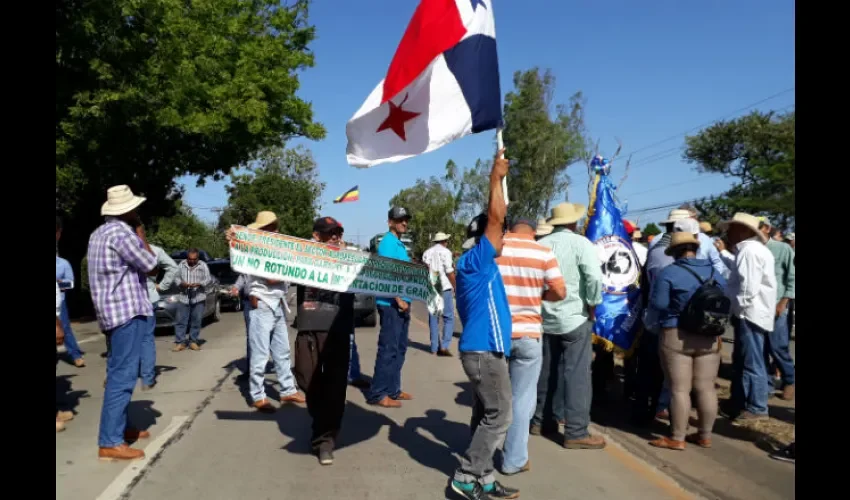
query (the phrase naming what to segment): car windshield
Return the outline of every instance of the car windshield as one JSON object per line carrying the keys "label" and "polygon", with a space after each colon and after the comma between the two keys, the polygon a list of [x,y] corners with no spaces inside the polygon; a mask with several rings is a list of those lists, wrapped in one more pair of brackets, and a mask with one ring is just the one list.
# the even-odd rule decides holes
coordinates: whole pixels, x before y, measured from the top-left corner
{"label": "car windshield", "polygon": [[212,275],[216,277],[222,285],[234,285],[240,275],[231,269],[229,263],[212,263],[208,265]]}

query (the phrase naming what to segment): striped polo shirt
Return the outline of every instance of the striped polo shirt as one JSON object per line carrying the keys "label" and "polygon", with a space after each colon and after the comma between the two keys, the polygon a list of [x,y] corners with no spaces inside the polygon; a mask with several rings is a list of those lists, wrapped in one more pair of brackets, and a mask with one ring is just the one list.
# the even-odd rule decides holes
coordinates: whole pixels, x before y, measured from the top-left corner
{"label": "striped polo shirt", "polygon": [[512,323],[512,338],[530,337],[539,338],[542,333],[542,297],[546,289],[566,287],[555,254],[551,249],[536,242],[533,235],[509,233],[504,236],[504,244],[501,256],[496,260],[502,276],[510,308]]}

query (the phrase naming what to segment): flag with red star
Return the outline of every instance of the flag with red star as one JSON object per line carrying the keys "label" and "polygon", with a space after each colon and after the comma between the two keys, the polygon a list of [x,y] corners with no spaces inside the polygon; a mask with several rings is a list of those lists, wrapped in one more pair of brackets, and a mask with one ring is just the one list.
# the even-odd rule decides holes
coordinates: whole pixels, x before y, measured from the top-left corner
{"label": "flag with red star", "polygon": [[355,167],[369,167],[383,163],[394,162],[434,150],[466,135],[494,129],[502,126],[502,108],[492,0],[421,0],[397,48],[386,75],[347,124],[347,162]]}

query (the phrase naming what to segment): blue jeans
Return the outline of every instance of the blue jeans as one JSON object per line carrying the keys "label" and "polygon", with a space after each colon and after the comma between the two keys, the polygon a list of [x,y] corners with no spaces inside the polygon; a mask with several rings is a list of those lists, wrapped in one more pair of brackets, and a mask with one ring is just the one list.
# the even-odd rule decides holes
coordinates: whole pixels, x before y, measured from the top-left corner
{"label": "blue jeans", "polygon": [[249,360],[250,371],[249,388],[252,399],[255,403],[266,398],[264,382],[267,362],[270,352],[274,363],[276,372],[280,385],[280,397],[291,396],[297,392],[295,381],[291,368],[291,359],[286,316],[282,304],[278,302],[277,307],[273,309],[260,299],[257,308],[250,311],[250,331],[249,336],[251,352]]}
{"label": "blue jeans", "polygon": [[759,415],[767,415],[768,411],[769,385],[764,353],[765,347],[765,338],[768,332],[756,325],[744,319],[736,319],[734,327],[735,340],[733,354],[733,374],[731,393],[731,399],[735,407]]}
{"label": "blue jeans", "polygon": [[72,329],[64,295],[63,297],[60,312],[60,321],[62,325],[64,333],[64,344],[69,355],[74,361],[82,357],[82,353],[76,340]]}
{"label": "blue jeans", "polygon": [[565,436],[567,440],[583,439],[589,435],[590,413],[592,398],[591,366],[592,358],[592,333],[593,323],[588,321],[571,332],[564,334],[543,334],[543,369],[538,383],[537,406],[533,420],[534,424],[547,428],[557,428],[557,420],[562,418],[566,419]]}
{"label": "blue jeans", "polygon": [[[764,354],[766,367],[772,367],[771,358],[780,372],[783,385],[795,385],[795,370],[794,361],[790,352],[790,336],[788,330],[789,325],[788,320],[788,311],[787,307],[784,313],[775,319],[774,330],[768,333],[765,339],[765,347]],[[768,381],[771,386],[773,385],[773,377],[768,375]]]}
{"label": "blue jeans", "polygon": [[660,395],[658,400],[657,413],[665,410],[669,410],[671,399],[671,392],[669,384],[669,380],[665,377]]}
{"label": "blue jeans", "polygon": [[439,333],[439,321],[440,317],[429,313],[429,324],[431,344],[431,352],[435,353],[440,349],[446,350],[450,347],[454,332],[454,298],[452,290],[446,290],[442,292],[442,296],[444,307],[442,314],[443,324],[443,334],[441,339]]}
{"label": "blue jeans", "polygon": [[100,447],[111,448],[123,444],[127,422],[128,408],[139,373],[142,339],[150,332],[151,324],[156,324],[153,316],[138,316],[123,325],[108,332],[109,346],[107,361],[107,377],[101,414],[98,441]]}
{"label": "blue jeans", "polygon": [[[195,304],[186,304],[180,303],[177,307],[177,321],[175,324],[175,334],[176,338],[175,342],[178,344],[187,344],[190,342],[198,343],[205,304],[206,302],[202,301]],[[189,340],[187,341],[186,335],[187,329],[189,332]]]}
{"label": "blue jeans", "polygon": [[141,343],[140,358],[140,374],[143,384],[149,386],[154,385],[156,373],[155,369],[156,361],[155,330],[156,324],[155,317],[150,323],[148,331],[144,333]]}
{"label": "blue jeans", "polygon": [[246,360],[250,360],[251,349],[250,340],[250,311],[252,307],[249,298],[245,297],[240,299],[242,303],[242,310],[245,323],[246,331]]}
{"label": "blue jeans", "polygon": [[350,354],[348,376],[348,383],[358,380],[362,377],[359,356],[355,340],[355,334],[353,331],[350,335]]}
{"label": "blue jeans", "polygon": [[381,401],[384,397],[397,398],[401,392],[401,374],[408,345],[408,340],[410,320],[410,309],[406,312],[401,312],[396,305],[388,306],[379,305],[378,309],[380,317],[380,328],[374,373],[370,390],[367,399],[368,403],[375,404]]}
{"label": "blue jeans", "polygon": [[504,446],[504,455],[502,471],[508,473],[515,473],[529,461],[528,452],[529,424],[534,414],[536,407],[537,387],[542,365],[542,339],[524,338],[512,340],[509,362],[509,369],[512,393],[512,404],[513,416],[511,424],[508,430]]}

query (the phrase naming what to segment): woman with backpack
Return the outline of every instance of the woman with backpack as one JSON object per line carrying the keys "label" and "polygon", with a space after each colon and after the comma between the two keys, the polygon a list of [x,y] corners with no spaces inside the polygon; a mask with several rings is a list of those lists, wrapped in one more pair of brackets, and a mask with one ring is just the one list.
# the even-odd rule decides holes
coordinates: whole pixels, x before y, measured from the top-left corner
{"label": "woman with backpack", "polygon": [[[730,302],[723,294],[726,284],[725,278],[714,270],[709,260],[695,258],[700,244],[695,235],[689,232],[677,232],[672,234],[665,253],[675,259],[674,263],[661,270],[652,288],[650,304],[659,314],[661,333],[659,352],[664,374],[670,385],[672,396],[670,406],[671,435],[650,442],[651,446],[684,451],[687,442],[706,448],[711,447],[711,434],[718,410],[715,381],[720,363],[720,340],[729,318]],[[687,435],[691,405],[691,389],[696,393],[697,412],[699,417],[698,433]]]}

